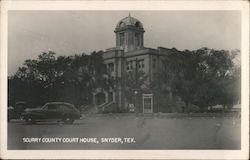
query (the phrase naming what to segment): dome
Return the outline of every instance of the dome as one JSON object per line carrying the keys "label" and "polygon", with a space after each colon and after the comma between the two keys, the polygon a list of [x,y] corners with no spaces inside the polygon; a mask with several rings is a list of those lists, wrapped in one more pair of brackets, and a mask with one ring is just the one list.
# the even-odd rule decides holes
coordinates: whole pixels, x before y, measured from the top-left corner
{"label": "dome", "polygon": [[122,28],[128,26],[133,26],[139,28],[143,28],[143,26],[141,22],[135,18],[131,17],[129,13],[129,16],[124,18],[118,22],[116,28]]}

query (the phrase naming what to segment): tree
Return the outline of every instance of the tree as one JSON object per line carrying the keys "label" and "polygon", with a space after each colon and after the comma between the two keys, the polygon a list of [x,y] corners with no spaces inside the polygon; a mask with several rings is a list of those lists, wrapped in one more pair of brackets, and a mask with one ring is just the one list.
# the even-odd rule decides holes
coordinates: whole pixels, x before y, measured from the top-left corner
{"label": "tree", "polygon": [[234,56],[230,56],[229,52],[224,50],[215,50],[206,48],[202,48],[194,51],[190,51],[186,50],[182,52],[178,51],[174,53],[170,53],[165,60],[165,67],[161,74],[161,78],[164,84],[170,88],[172,93],[176,96],[181,98],[185,102],[187,111],[189,104],[194,104],[200,107],[201,110],[205,110],[209,106],[220,104],[227,105],[233,97],[228,88],[232,88],[238,76],[238,75],[234,78],[228,74],[233,66],[232,60]]}
{"label": "tree", "polygon": [[[197,83],[198,83],[195,94],[194,95],[194,104],[196,104],[202,108],[203,109],[207,108],[208,106],[212,106],[218,104],[226,105],[230,102],[226,95],[230,95],[229,92],[231,91],[226,91],[227,86],[233,83],[231,81],[231,76],[227,73],[231,70],[233,66],[233,62],[232,61],[233,57],[230,56],[229,51],[222,50],[200,49],[195,52],[198,57],[199,55],[199,61],[197,70],[199,74],[198,73],[199,77],[197,77]],[[230,99],[233,98],[232,96]]]}
{"label": "tree", "polygon": [[111,84],[110,79],[107,78],[106,73],[105,66],[102,59],[102,51],[94,52],[89,55],[84,54],[71,56],[62,56],[56,57],[54,52],[50,51],[48,52],[43,52],[37,59],[31,60],[29,59],[24,62],[23,66],[19,68],[15,75],[8,77],[9,85],[9,103],[13,103],[18,100],[27,101],[35,106],[43,104],[49,101],[64,101],[72,103],[76,105],[89,104],[92,102],[92,92],[98,87],[104,87],[108,88]]}
{"label": "tree", "polygon": [[125,74],[125,96],[127,100],[131,103],[135,103],[133,102],[134,100],[135,92],[140,93],[142,93],[143,89],[147,87],[146,80],[147,82],[148,77],[144,72],[140,70],[135,69],[130,71]]}

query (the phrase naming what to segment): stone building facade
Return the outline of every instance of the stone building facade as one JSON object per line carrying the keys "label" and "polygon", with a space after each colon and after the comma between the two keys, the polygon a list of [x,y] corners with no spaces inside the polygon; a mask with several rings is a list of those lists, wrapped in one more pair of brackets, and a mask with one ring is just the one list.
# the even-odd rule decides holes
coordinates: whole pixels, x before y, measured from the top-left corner
{"label": "stone building facade", "polygon": [[[124,77],[126,77],[126,73],[132,70],[140,71],[144,72],[147,77],[147,81],[149,82],[155,79],[160,70],[164,67],[164,58],[171,52],[173,52],[173,50],[161,47],[159,47],[156,49],[144,47],[144,35],[145,31],[142,23],[138,20],[129,15],[118,22],[114,31],[116,36],[116,47],[108,49],[104,52],[103,57],[104,63],[106,64],[109,75],[115,78],[119,78],[121,79],[114,89],[110,89],[109,91],[105,91],[101,89],[95,93],[95,101],[102,96],[103,101],[98,103],[98,104],[103,111],[109,106],[116,107],[122,109],[127,109],[130,103],[126,98],[124,89],[125,89]],[[154,93],[149,91],[145,91],[144,93],[138,94],[136,106],[138,111],[148,113],[162,111],[157,109],[158,105],[157,97]],[[171,94],[167,98],[171,100]],[[137,93],[135,89],[135,97]]]}

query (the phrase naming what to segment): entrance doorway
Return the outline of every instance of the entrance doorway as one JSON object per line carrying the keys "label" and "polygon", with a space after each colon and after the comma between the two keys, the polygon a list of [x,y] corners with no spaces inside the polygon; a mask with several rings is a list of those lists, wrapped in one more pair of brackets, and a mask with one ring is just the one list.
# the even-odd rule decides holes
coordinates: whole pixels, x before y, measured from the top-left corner
{"label": "entrance doorway", "polygon": [[97,93],[96,96],[96,100],[95,104],[100,105],[104,103],[105,103],[105,94],[101,92],[99,93]]}
{"label": "entrance doorway", "polygon": [[153,94],[143,94],[143,113],[153,113]]}

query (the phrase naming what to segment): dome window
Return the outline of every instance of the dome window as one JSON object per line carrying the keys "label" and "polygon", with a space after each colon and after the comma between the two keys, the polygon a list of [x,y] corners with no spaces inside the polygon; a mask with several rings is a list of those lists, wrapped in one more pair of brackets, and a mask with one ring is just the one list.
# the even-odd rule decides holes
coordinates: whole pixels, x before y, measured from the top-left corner
{"label": "dome window", "polygon": [[124,44],[125,38],[125,34],[124,33],[120,33],[120,46],[123,46]]}
{"label": "dome window", "polygon": [[122,22],[120,22],[119,27],[124,27],[126,25]]}
{"label": "dome window", "polygon": [[135,33],[135,46],[139,46],[139,34],[137,33]]}
{"label": "dome window", "polygon": [[140,27],[140,23],[137,21],[135,24],[135,26],[139,28]]}

